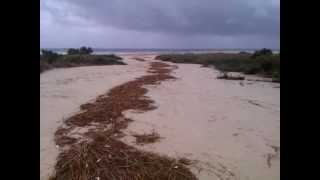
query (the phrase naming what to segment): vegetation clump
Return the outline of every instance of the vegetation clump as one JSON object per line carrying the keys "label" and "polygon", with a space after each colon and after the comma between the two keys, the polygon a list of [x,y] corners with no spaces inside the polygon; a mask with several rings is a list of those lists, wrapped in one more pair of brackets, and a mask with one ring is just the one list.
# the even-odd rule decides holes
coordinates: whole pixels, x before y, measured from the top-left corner
{"label": "vegetation clump", "polygon": [[185,63],[200,64],[204,66],[204,67],[213,66],[218,70],[224,72],[241,72],[245,74],[256,74],[264,77],[268,77],[272,78],[274,82],[280,82],[280,54],[273,54],[271,49],[262,49],[255,51],[252,55],[251,53],[241,52],[236,54],[220,53],[193,54],[165,54],[157,56],[156,59],[166,61],[177,63]]}
{"label": "vegetation clump", "polygon": [[264,48],[263,49],[255,51],[253,55],[251,56],[254,58],[261,56],[269,56],[273,54],[272,50]]}
{"label": "vegetation clump", "polygon": [[98,55],[92,54],[93,50],[89,47],[82,47],[79,49],[72,49],[72,48],[68,50],[66,55],[59,54],[52,51],[46,50],[41,50],[40,59],[40,73],[53,68],[57,68],[76,67],[82,66],[103,65],[124,65],[126,64],[120,60],[123,59],[115,55]]}
{"label": "vegetation clump", "polygon": [[136,143],[142,145],[140,144],[145,144],[157,142],[160,138],[160,136],[157,132],[153,131],[152,133],[148,134],[136,134],[132,135],[136,138]]}

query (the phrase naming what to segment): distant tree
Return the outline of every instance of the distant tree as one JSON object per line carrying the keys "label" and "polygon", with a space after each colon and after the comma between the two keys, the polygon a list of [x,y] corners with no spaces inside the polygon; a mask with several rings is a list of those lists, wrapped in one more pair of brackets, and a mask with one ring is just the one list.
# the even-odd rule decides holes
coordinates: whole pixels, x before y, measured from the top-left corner
{"label": "distant tree", "polygon": [[89,54],[93,53],[93,49],[90,47],[88,47],[88,52]]}
{"label": "distant tree", "polygon": [[87,47],[83,46],[84,47],[80,47],[80,49],[76,49],[72,48],[68,49],[67,54],[71,55],[76,54],[89,54],[93,53],[93,49],[91,47]]}
{"label": "distant tree", "polygon": [[81,55],[82,54],[89,54],[93,53],[93,51],[91,47],[83,47],[85,46],[81,47],[79,51]]}
{"label": "distant tree", "polygon": [[263,49],[255,51],[253,55],[252,54],[252,58],[255,58],[261,56],[269,56],[273,54],[272,51],[272,50],[264,48]]}
{"label": "distant tree", "polygon": [[52,51],[43,49],[41,51],[41,55],[46,57],[51,56],[58,56],[58,54]]}
{"label": "distant tree", "polygon": [[69,50],[68,48],[67,54],[69,55],[80,54],[80,53],[79,49],[70,48]]}

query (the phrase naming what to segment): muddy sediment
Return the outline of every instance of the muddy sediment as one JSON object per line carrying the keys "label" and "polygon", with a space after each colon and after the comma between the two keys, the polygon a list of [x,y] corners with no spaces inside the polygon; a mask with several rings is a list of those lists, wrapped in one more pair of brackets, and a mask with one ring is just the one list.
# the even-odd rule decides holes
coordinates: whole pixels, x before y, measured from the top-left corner
{"label": "muddy sediment", "polygon": [[51,179],[59,180],[70,179],[84,180],[95,179],[178,179],[196,179],[186,165],[179,160],[149,152],[142,151],[119,140],[125,135],[122,131],[127,128],[128,124],[132,120],[124,117],[123,112],[130,109],[141,111],[146,111],[154,109],[153,100],[145,96],[147,90],[143,85],[155,85],[163,81],[176,78],[168,74],[175,68],[177,68],[161,62],[150,62],[149,74],[111,89],[107,94],[99,96],[95,102],[82,105],[79,113],[66,119],[63,126],[58,129],[55,134],[55,142],[60,150],[55,168],[55,172]]}

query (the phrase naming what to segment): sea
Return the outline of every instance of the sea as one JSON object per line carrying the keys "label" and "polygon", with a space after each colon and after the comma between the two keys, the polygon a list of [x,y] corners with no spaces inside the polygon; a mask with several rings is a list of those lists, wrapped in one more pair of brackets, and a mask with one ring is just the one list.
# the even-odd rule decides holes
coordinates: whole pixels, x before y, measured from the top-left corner
{"label": "sea", "polygon": [[[207,53],[236,53],[243,52],[252,53],[259,49],[131,49],[111,48],[93,48],[93,54],[116,54],[120,55],[131,54],[183,54],[190,53],[194,54]],[[50,50],[60,54],[66,54],[68,49],[69,48],[41,48],[43,49]],[[281,51],[278,49],[273,49],[271,50],[275,53],[279,53]]]}

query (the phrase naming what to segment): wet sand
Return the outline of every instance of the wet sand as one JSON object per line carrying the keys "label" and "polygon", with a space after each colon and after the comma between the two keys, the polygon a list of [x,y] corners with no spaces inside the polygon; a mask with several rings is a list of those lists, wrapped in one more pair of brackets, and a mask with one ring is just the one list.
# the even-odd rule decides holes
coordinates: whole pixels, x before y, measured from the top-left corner
{"label": "wet sand", "polygon": [[175,157],[186,157],[190,159],[199,161],[192,168],[201,180],[218,179],[257,179],[261,180],[274,179],[280,179],[280,90],[275,83],[242,81],[235,81],[216,79],[219,72],[209,68],[202,68],[198,65],[186,64],[177,64],[178,68],[172,74],[179,79],[165,82],[158,86],[149,87],[147,95],[156,102],[157,109],[143,113],[127,112],[126,116],[134,120],[127,129],[127,134],[144,133],[149,133],[154,130],[163,137],[159,142],[142,146],[135,145],[133,136],[127,136],[122,140],[143,149]]}
{"label": "wet sand", "polygon": [[[177,64],[178,68],[172,74],[179,79],[163,82],[157,86],[149,86],[147,95],[156,102],[157,109],[141,113],[129,111],[124,114],[136,121],[131,123],[126,131],[127,135],[122,140],[139,148],[176,157],[185,157],[198,161],[190,167],[200,179],[276,179],[280,179],[280,90],[275,83],[243,81],[242,85],[237,81],[233,81],[216,79],[218,72],[209,68],[202,68],[198,65],[186,64]],[[86,67],[52,70],[42,74],[40,83],[41,129],[41,144],[40,151],[41,179],[46,179],[53,169],[58,151],[53,141],[53,134],[62,121],[63,117],[67,117],[78,111],[80,105],[85,103],[104,93],[113,87],[124,83],[146,74],[148,62],[153,56],[135,56],[147,59],[147,62],[125,59],[129,66],[110,66]],[[132,133],[150,133],[154,129],[162,138],[159,142],[142,146],[135,145]]]}
{"label": "wet sand", "polygon": [[63,119],[79,111],[80,110],[79,106],[90,101],[95,99],[99,95],[103,94],[113,87],[132,80],[145,74],[148,67],[147,63],[140,62],[132,60],[125,56],[124,62],[128,63],[128,65],[119,65],[97,66],[70,68],[56,69],[47,71],[40,75],[40,178],[43,180],[47,180],[54,168],[59,151],[54,142],[54,133],[61,124]]}

